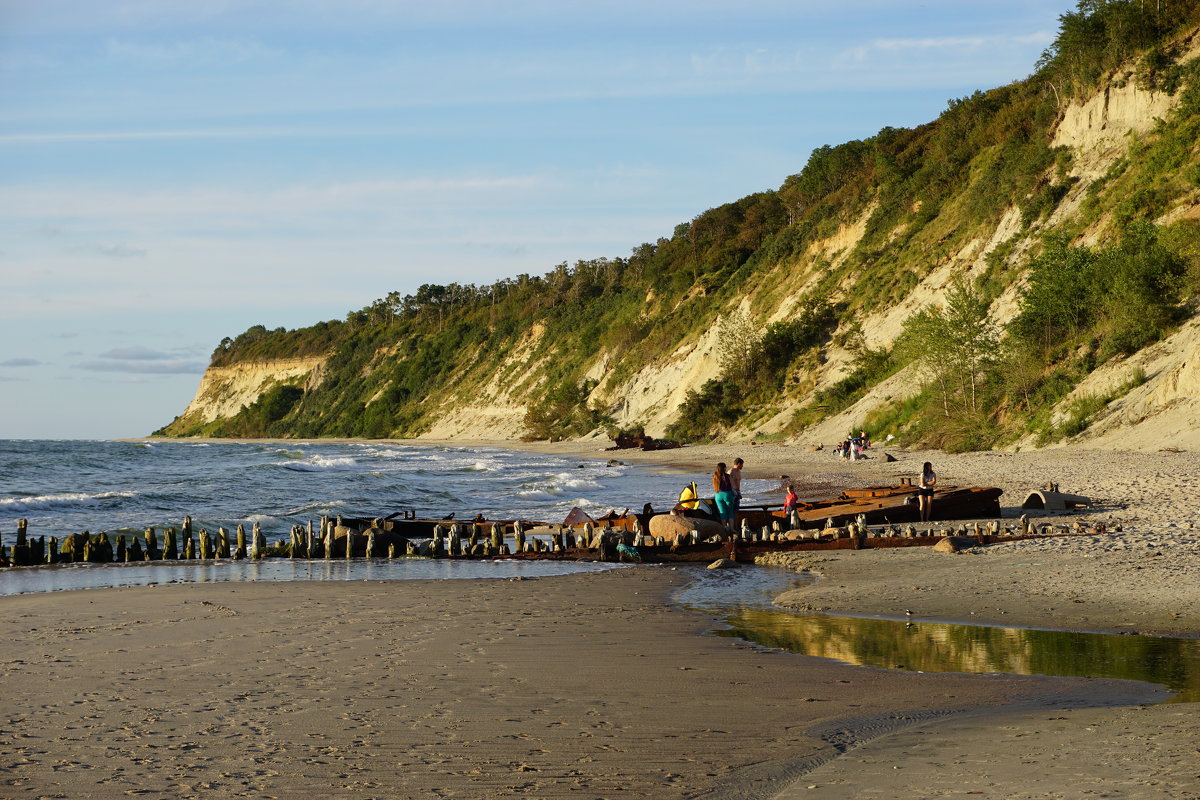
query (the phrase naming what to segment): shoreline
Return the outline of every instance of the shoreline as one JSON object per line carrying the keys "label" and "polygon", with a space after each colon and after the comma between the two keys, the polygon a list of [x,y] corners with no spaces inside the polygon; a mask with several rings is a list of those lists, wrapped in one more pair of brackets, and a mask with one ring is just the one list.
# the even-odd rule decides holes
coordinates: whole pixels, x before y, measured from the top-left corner
{"label": "shoreline", "polygon": [[[1130,632],[1195,637],[1200,631],[1200,569],[1200,497],[1193,488],[1200,485],[1200,453],[1096,451],[1070,447],[1012,453],[991,451],[959,454],[874,447],[864,461],[844,462],[828,451],[812,452],[800,446],[762,443],[692,445],[662,451],[608,450],[608,440],[551,442],[489,440],[340,440],[336,442],[377,441],[404,446],[473,448],[491,447],[559,456],[609,460],[672,471],[703,483],[715,461],[744,457],[747,477],[773,480],[787,474],[795,481],[839,491],[847,487],[895,483],[914,474],[924,460],[932,461],[942,484],[996,486],[1004,490],[1001,500],[1003,518],[1019,518],[1025,493],[1055,481],[1064,491],[1092,497],[1093,508],[1062,514],[1028,512],[1033,522],[1104,522],[1110,533],[993,545],[947,556],[922,548],[859,551],[822,558],[819,570],[854,588],[838,590],[830,579],[783,597],[783,605],[804,610],[885,615],[908,607],[931,620],[1112,633]],[[927,579],[901,579],[889,564],[927,573]],[[818,562],[799,556],[796,569]],[[898,459],[887,463],[884,452]]]}

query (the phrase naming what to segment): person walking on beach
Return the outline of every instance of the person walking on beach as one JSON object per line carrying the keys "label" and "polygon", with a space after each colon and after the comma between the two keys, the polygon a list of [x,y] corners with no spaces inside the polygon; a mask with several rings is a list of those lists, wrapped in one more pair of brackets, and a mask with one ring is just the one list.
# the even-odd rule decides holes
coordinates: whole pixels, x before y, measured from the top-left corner
{"label": "person walking on beach", "polygon": [[744,465],[743,459],[739,458],[734,459],[733,467],[729,472],[730,483],[734,498],[734,512],[736,513],[740,507],[740,501],[742,496],[741,487],[742,469]]}
{"label": "person walking on beach", "polygon": [[929,461],[923,463],[918,485],[918,498],[920,513],[920,522],[930,522],[934,490],[937,481],[937,477]]}
{"label": "person walking on beach", "polygon": [[712,486],[715,492],[714,499],[720,522],[729,530],[733,531],[734,511],[734,497],[729,473],[724,462],[719,462],[712,476]]}

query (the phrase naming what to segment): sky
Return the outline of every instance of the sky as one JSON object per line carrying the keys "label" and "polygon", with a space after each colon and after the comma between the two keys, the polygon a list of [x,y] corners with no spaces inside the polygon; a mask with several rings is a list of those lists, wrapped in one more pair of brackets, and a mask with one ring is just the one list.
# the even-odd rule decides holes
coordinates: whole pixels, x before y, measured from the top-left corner
{"label": "sky", "polygon": [[406,295],[425,283],[477,283],[549,271],[559,262],[622,256],[714,206],[778,186],[802,169],[812,149],[931,121],[955,98],[1025,78],[1053,36],[1070,0],[840,0],[604,0],[0,0],[0,438],[91,439],[143,436],[168,423],[188,405],[216,344],[255,325],[294,328],[344,316],[395,290]]}

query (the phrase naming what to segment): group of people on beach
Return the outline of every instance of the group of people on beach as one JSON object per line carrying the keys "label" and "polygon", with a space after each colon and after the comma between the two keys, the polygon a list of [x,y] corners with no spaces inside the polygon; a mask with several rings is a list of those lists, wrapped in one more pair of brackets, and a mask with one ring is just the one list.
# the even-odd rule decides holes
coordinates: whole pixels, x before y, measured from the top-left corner
{"label": "group of people on beach", "polygon": [[[736,515],[741,501],[742,472],[745,462],[739,457],[734,460],[732,469],[727,468],[726,462],[718,462],[712,476],[712,487],[714,491],[714,501],[719,521],[730,531],[735,531]],[[928,522],[931,518],[934,492],[937,481],[937,475],[929,461],[923,463],[917,486],[917,496],[921,522]],[[798,505],[799,501],[793,482],[786,485],[787,492],[784,501],[784,514],[786,518]]]}
{"label": "group of people on beach", "polygon": [[835,449],[835,453],[845,460],[854,461],[866,457],[863,452],[871,447],[871,443],[865,430],[861,430],[858,435],[850,433],[847,438],[838,444]]}

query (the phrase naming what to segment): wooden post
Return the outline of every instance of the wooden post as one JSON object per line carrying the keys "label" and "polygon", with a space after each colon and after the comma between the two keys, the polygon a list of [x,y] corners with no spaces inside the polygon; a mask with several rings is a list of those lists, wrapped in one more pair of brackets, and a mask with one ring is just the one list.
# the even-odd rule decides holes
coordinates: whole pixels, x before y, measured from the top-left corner
{"label": "wooden post", "polygon": [[11,564],[15,566],[22,566],[32,563],[29,554],[27,534],[28,522],[25,518],[17,519],[16,542],[13,547],[12,552]]}
{"label": "wooden post", "polygon": [[111,563],[114,559],[114,550],[113,545],[106,532],[102,531],[97,537],[92,546],[92,558],[98,563]]}
{"label": "wooden post", "polygon": [[372,558],[376,557],[376,537],[374,528],[369,528],[366,534],[365,557],[368,558]]}
{"label": "wooden post", "polygon": [[494,551],[498,553],[504,542],[503,531],[502,526],[498,523],[493,522],[491,528],[491,545]]}
{"label": "wooden post", "polygon": [[200,556],[201,560],[207,560],[213,558],[213,548],[211,535],[207,529],[201,529],[199,534]]}
{"label": "wooden post", "polygon": [[145,560],[145,556],[143,552],[140,539],[135,536],[131,538],[130,546],[127,552],[126,561],[133,562],[139,562]]}
{"label": "wooden post", "polygon": [[453,522],[450,527],[449,540],[449,555],[456,556],[461,554],[461,538],[459,525]]}
{"label": "wooden post", "polygon": [[289,558],[296,559],[301,557],[301,532],[303,529],[297,525],[293,525],[290,530],[289,547]]}
{"label": "wooden post", "polygon": [[346,530],[345,541],[345,555],[346,559],[351,559],[354,554],[354,531],[351,529],[342,525],[342,519],[339,515],[338,522],[338,526],[342,527]]}
{"label": "wooden post", "polygon": [[314,552],[314,524],[311,519],[307,521],[305,533],[303,550],[305,559],[309,559],[313,558]]}
{"label": "wooden post", "polygon": [[525,551],[525,540],[526,538],[523,524],[518,520],[514,525],[514,535],[516,546],[516,552],[520,553]]}
{"label": "wooden post", "polygon": [[185,559],[194,559],[196,554],[196,547],[192,533],[192,522],[190,517],[185,517],[183,523],[181,534],[184,540],[183,549]]}
{"label": "wooden post", "polygon": [[478,525],[475,522],[469,523],[470,527],[468,540],[470,551],[473,552],[479,541],[479,534]]}
{"label": "wooden post", "polygon": [[1028,515],[1022,514],[1020,518],[1020,529],[1021,535],[1028,535],[1030,531],[1030,525]]}
{"label": "wooden post", "polygon": [[146,544],[145,554],[144,556],[145,560],[158,560],[160,555],[157,544],[157,538],[153,527],[147,527],[144,531],[144,537]]}
{"label": "wooden post", "polygon": [[230,544],[228,531],[223,527],[219,527],[217,535],[217,557],[223,559],[229,559],[231,556]]}
{"label": "wooden post", "polygon": [[590,522],[586,522],[583,527],[583,541],[582,546],[587,549],[592,549],[598,547],[599,543],[595,541],[595,534],[594,525]]}
{"label": "wooden post", "polygon": [[128,554],[124,535],[118,535],[115,553],[115,561],[119,563],[126,563],[128,560]]}
{"label": "wooden post", "polygon": [[262,533],[260,523],[256,520],[252,525],[252,538],[253,552],[252,557],[256,559],[261,559],[265,557],[266,544],[265,537]]}
{"label": "wooden post", "polygon": [[413,541],[409,539],[406,543],[406,555],[411,556],[415,556],[419,555],[419,550],[418,545]]}
{"label": "wooden post", "polygon": [[237,560],[245,559],[247,555],[246,540],[246,532],[243,524],[239,523],[236,529],[236,548],[233,556]]}
{"label": "wooden post", "polygon": [[179,556],[177,541],[176,537],[177,533],[175,528],[172,527],[167,529],[164,536],[165,548],[163,556],[164,560],[177,560]]}
{"label": "wooden post", "polygon": [[50,537],[48,550],[47,550],[45,563],[52,564],[59,562],[59,542],[57,537]]}
{"label": "wooden post", "polygon": [[397,558],[397,546],[395,542],[389,542],[387,549],[387,558],[390,560]]}
{"label": "wooden post", "polygon": [[335,542],[334,529],[333,525],[324,517],[325,521],[323,526],[324,534],[324,558],[328,560],[334,558],[334,546]]}

